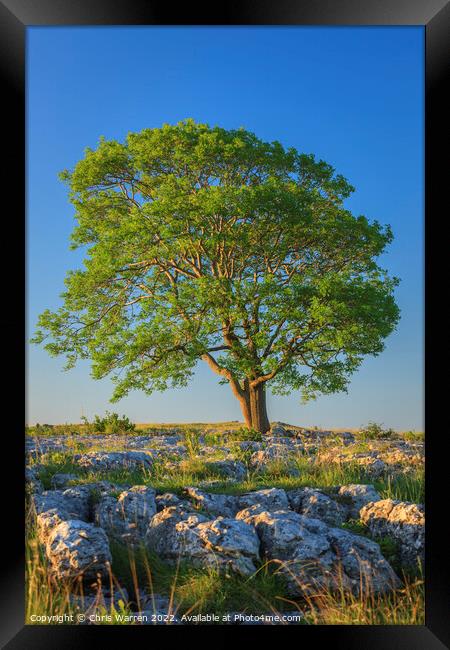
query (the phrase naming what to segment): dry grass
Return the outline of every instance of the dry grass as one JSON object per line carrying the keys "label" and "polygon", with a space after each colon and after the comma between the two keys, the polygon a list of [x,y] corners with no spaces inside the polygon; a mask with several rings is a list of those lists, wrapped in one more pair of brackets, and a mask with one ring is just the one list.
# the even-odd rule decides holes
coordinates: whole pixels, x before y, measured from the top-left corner
{"label": "dry grass", "polygon": [[421,577],[415,578],[404,576],[403,584],[401,588],[384,595],[376,595],[370,592],[357,596],[341,589],[334,592],[324,591],[306,599],[308,610],[305,618],[307,623],[317,625],[424,625],[425,618],[424,609],[424,584]]}

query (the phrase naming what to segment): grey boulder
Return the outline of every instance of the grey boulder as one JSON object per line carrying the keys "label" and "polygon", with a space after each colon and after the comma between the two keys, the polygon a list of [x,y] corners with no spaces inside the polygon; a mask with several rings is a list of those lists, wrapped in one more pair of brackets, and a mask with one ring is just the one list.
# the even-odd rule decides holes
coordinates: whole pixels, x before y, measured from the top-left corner
{"label": "grey boulder", "polygon": [[102,529],[89,523],[77,520],[62,521],[61,523],[52,529],[45,545],[46,553],[50,563],[51,572],[57,580],[72,580],[78,578],[97,580],[108,577],[111,561],[111,555],[107,536]]}
{"label": "grey boulder", "polygon": [[155,491],[151,487],[141,486],[135,486],[121,493],[118,498],[110,496],[104,496],[97,505],[95,511],[95,522],[104,529],[107,534],[121,542],[132,545],[137,545],[143,541],[149,523],[156,511]]}
{"label": "grey boulder", "polygon": [[77,475],[70,473],[57,473],[52,476],[51,480],[51,484],[53,489],[59,489],[67,487],[68,483],[77,479]]}
{"label": "grey boulder", "polygon": [[240,508],[239,506],[238,497],[228,495],[207,493],[195,487],[186,487],[184,490],[185,494],[193,501],[196,507],[209,514],[217,516],[234,517]]}
{"label": "grey boulder", "polygon": [[287,494],[291,508],[300,514],[323,521],[331,526],[339,526],[346,520],[346,509],[327,495],[316,489],[306,487],[288,491]]}
{"label": "grey boulder", "polygon": [[372,485],[368,484],[349,484],[340,487],[337,493],[337,497],[341,504],[346,506],[347,508],[349,518],[355,519],[359,519],[361,508],[369,503],[381,500],[381,497]]}
{"label": "grey boulder", "polygon": [[367,526],[374,537],[391,537],[398,542],[399,558],[403,566],[416,565],[418,560],[423,561],[424,555],[425,533],[425,517],[423,505],[386,499],[371,503],[363,507],[360,512],[361,519]]}
{"label": "grey boulder", "polygon": [[74,456],[74,461],[82,468],[86,470],[99,471],[106,471],[120,469],[130,469],[134,470],[151,469],[153,462],[153,456],[151,452],[143,451],[119,451],[115,452],[90,452],[82,454],[78,454]]}
{"label": "grey boulder", "polygon": [[279,565],[278,571],[286,578],[288,589],[293,595],[300,596],[311,595],[324,589],[337,589],[341,587],[352,590],[356,594],[369,588],[376,593],[387,591],[398,584],[398,580],[389,564],[383,557],[377,544],[363,537],[329,526],[323,522],[291,511],[264,512],[256,510],[252,513],[239,513],[238,517],[255,527],[261,542],[261,549],[265,556]]}
{"label": "grey boulder", "polygon": [[239,481],[245,479],[247,475],[247,470],[244,464],[240,461],[228,460],[221,460],[217,461],[206,462],[206,468],[214,473],[224,477],[225,478]]}
{"label": "grey boulder", "polygon": [[88,521],[90,517],[90,508],[91,504],[90,493],[90,489],[86,486],[76,486],[63,490],[53,490],[45,491],[40,494],[35,494],[33,498],[33,502],[37,518],[37,523],[38,535],[41,542],[44,542],[52,529],[63,521],[71,519]]}
{"label": "grey boulder", "polygon": [[212,521],[207,519],[202,515],[187,511],[175,506],[167,508],[154,516],[149,526],[146,537],[147,547],[164,559],[171,562],[186,561],[195,566],[204,567],[210,567],[226,573],[236,573],[242,576],[252,575],[256,570],[255,561],[259,560],[259,541],[254,529],[241,521],[220,517]]}
{"label": "grey boulder", "polygon": [[264,508],[264,510],[270,511],[290,508],[287,494],[283,489],[275,488],[268,488],[250,492],[242,495],[238,498],[239,510],[244,509],[256,505],[258,505]]}

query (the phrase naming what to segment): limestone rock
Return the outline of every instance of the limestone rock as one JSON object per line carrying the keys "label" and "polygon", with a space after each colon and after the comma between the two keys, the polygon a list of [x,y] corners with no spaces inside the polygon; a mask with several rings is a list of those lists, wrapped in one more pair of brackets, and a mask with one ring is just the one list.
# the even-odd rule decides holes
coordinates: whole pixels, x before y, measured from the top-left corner
{"label": "limestone rock", "polygon": [[345,508],[328,496],[319,490],[307,487],[288,491],[287,494],[291,508],[300,514],[323,521],[331,526],[340,526],[346,519],[347,512]]}
{"label": "limestone rock", "polygon": [[44,490],[43,484],[39,478],[39,472],[41,468],[41,464],[36,464],[25,467],[25,480],[27,488],[29,493],[33,493],[38,494],[43,492]]}
{"label": "limestone rock", "polygon": [[105,480],[102,480],[91,483],[85,484],[91,493],[91,497],[97,496],[104,496],[114,494],[118,494],[125,490],[130,489],[131,486],[123,484],[115,484]]}
{"label": "limestone rock", "polygon": [[234,517],[240,508],[238,498],[230,495],[216,494],[208,493],[194,487],[186,487],[184,491],[191,500],[195,503],[197,507],[210,514],[217,516]]}
{"label": "limestone rock", "polygon": [[67,487],[68,483],[72,481],[77,480],[77,475],[69,473],[57,473],[52,476],[51,480],[51,484],[53,489],[59,489]]}
{"label": "limestone rock", "polygon": [[371,477],[376,478],[386,473],[388,466],[383,460],[379,458],[377,452],[350,454],[342,454],[334,450],[321,453],[316,460],[322,464],[332,463],[343,466],[350,464],[359,466]]}
{"label": "limestone rock", "polygon": [[261,542],[261,550],[268,560],[273,560],[279,564],[279,571],[286,579],[290,593],[294,595],[310,594],[316,589],[330,582],[335,556],[326,537],[327,526],[315,520],[304,517],[294,512],[281,510],[277,512],[260,511],[256,514],[252,514],[243,520],[254,525]]}
{"label": "limestone rock", "polygon": [[263,449],[263,443],[255,441],[237,441],[230,444],[231,448],[237,447],[242,451],[251,451],[255,452]]}
{"label": "limestone rock", "polygon": [[250,575],[256,571],[255,561],[259,558],[259,543],[258,538],[253,528],[244,522],[220,517],[212,521],[208,521],[204,516],[185,511],[175,506],[166,509],[154,516],[149,526],[146,538],[147,546],[162,558],[169,561],[188,561],[195,566],[204,567],[209,566],[228,573],[229,571],[244,576]]}
{"label": "limestone rock", "polygon": [[[146,532],[145,541],[148,548],[162,558],[169,560],[177,560],[182,553],[184,545],[184,538],[189,537],[190,530],[200,523],[208,520],[204,515],[195,512],[193,508],[186,508],[183,506],[171,506],[154,515],[150,522]],[[177,525],[183,522],[183,526],[177,530]]]}
{"label": "limestone rock", "polygon": [[200,565],[207,565],[221,569],[229,570],[243,576],[252,575],[256,570],[255,561],[259,560],[259,541],[254,529],[245,523],[234,519],[219,518],[213,521],[199,524],[196,529],[203,546],[200,550]]}
{"label": "limestone rock", "polygon": [[246,508],[248,508],[254,505],[261,505],[266,511],[271,511],[289,508],[289,502],[286,493],[283,489],[273,488],[263,489],[247,493],[240,496],[238,500],[240,510]]}
{"label": "limestone rock", "polygon": [[337,528],[330,528],[327,537],[346,575],[350,580],[352,591],[356,593],[360,592],[361,584],[363,592],[384,593],[399,586],[399,581],[392,568],[382,554],[378,544],[362,536]]}
{"label": "limestone rock", "polygon": [[142,590],[139,590],[139,599],[138,604],[141,611],[151,612],[153,614],[161,614],[165,615],[169,613],[173,613],[176,609],[176,605],[167,596],[155,593],[148,593]]}
{"label": "limestone rock", "polygon": [[304,453],[304,448],[303,444],[299,442],[295,442],[288,438],[280,439],[282,438],[269,438],[267,441],[267,446],[260,450],[253,453],[250,458],[250,465],[256,470],[263,471],[266,465],[275,462],[275,461],[286,462],[292,461],[295,454]]}
{"label": "limestone rock", "polygon": [[374,458],[370,456],[364,456],[360,457],[356,457],[355,461],[359,466],[363,467],[366,472],[370,475],[374,477],[378,477],[384,474],[387,470],[387,466],[385,462],[379,458]]}
{"label": "limestone rock", "polygon": [[217,461],[206,462],[206,467],[214,473],[223,476],[223,477],[240,481],[245,479],[247,475],[247,470],[244,464],[240,461],[228,460],[221,460]]}
{"label": "limestone rock", "polygon": [[92,524],[77,520],[62,521],[52,530],[46,543],[46,553],[51,565],[51,571],[56,578],[62,580],[71,580],[81,576],[87,579],[107,578],[111,561],[111,557],[108,540],[104,531]]}
{"label": "limestone rock", "polygon": [[345,504],[348,510],[348,517],[354,519],[359,519],[361,508],[368,503],[381,500],[381,497],[372,485],[358,484],[348,484],[340,487],[337,494],[338,498],[343,505]]}
{"label": "limestone rock", "polygon": [[279,422],[273,422],[270,428],[270,435],[273,436],[285,436],[286,434],[286,429],[283,423]]}
{"label": "limestone rock", "polygon": [[156,496],[155,499],[157,512],[161,511],[167,507],[179,505],[182,502],[180,498],[174,494],[170,493],[166,493]]}
{"label": "limestone rock", "polygon": [[75,454],[74,461],[83,469],[95,471],[105,471],[119,469],[128,469],[132,470],[149,469],[152,467],[153,459],[153,454],[147,451],[119,451],[115,452],[90,452],[83,454]]}
{"label": "limestone rock", "polygon": [[156,512],[155,491],[151,488],[144,486],[136,486],[121,493],[117,499],[110,496],[103,497],[97,505],[95,512],[96,523],[103,528],[108,535],[126,544],[137,545],[144,540],[145,535],[149,522]]}
{"label": "limestone rock", "polygon": [[56,509],[61,512],[61,516],[66,519],[78,519],[88,521],[90,514],[90,489],[86,486],[75,486],[62,490],[51,490],[45,491],[34,497],[34,504],[37,514],[54,509]]}
{"label": "limestone rock", "polygon": [[425,520],[424,509],[422,505],[385,499],[365,505],[360,512],[361,519],[368,527],[374,537],[390,536],[398,542],[400,560],[404,566],[416,565],[418,557],[423,562],[425,537]]}
{"label": "limestone rock", "polygon": [[261,542],[261,549],[267,558],[280,564],[279,572],[286,578],[289,591],[294,595],[302,596],[312,594],[324,588],[336,588],[343,587],[359,593],[361,584],[364,590],[370,583],[370,588],[376,593],[388,590],[399,582],[389,564],[382,556],[378,545],[363,537],[329,526],[323,522],[291,511],[280,511],[273,512],[254,512],[243,519],[248,523],[254,525]]}

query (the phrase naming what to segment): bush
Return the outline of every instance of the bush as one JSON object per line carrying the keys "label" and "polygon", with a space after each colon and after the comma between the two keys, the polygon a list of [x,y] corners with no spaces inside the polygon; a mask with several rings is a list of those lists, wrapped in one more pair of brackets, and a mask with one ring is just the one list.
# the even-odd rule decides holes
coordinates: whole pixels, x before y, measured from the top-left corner
{"label": "bush", "polygon": [[402,436],[404,440],[412,442],[420,442],[424,441],[425,437],[425,433],[421,431],[407,431],[402,433]]}
{"label": "bush", "polygon": [[363,440],[370,440],[391,439],[395,435],[395,431],[391,428],[386,429],[380,424],[373,422],[369,422],[367,426],[360,429],[359,434]]}
{"label": "bush", "polygon": [[135,424],[130,421],[124,414],[121,419],[117,413],[110,413],[108,410],[103,418],[95,414],[93,423],[89,422],[86,417],[82,417],[82,420],[90,432],[98,433],[115,434],[122,432],[128,432],[135,431]]}
{"label": "bush", "polygon": [[200,437],[198,432],[194,430],[187,430],[183,432],[184,441],[188,454],[190,458],[195,458],[200,452]]}
{"label": "bush", "polygon": [[262,442],[263,436],[260,432],[254,429],[250,429],[245,427],[242,427],[232,433],[233,439],[237,441],[247,441]]}
{"label": "bush", "polygon": [[26,427],[26,433],[29,435],[51,435],[53,432],[54,426],[50,424],[43,424],[37,423],[33,426]]}
{"label": "bush", "polygon": [[263,436],[259,431],[245,427],[240,428],[232,431],[216,432],[206,432],[204,435],[205,444],[210,445],[220,445],[226,442],[242,442],[246,441],[263,442]]}

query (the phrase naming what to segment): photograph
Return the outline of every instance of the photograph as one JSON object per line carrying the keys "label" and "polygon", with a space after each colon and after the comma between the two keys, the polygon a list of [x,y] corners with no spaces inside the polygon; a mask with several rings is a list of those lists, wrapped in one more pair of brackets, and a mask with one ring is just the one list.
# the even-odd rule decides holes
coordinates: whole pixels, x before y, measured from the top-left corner
{"label": "photograph", "polygon": [[26,142],[26,240],[25,625],[290,626],[425,626],[425,381],[424,377],[425,191],[425,25],[41,25],[26,28],[25,68]]}

